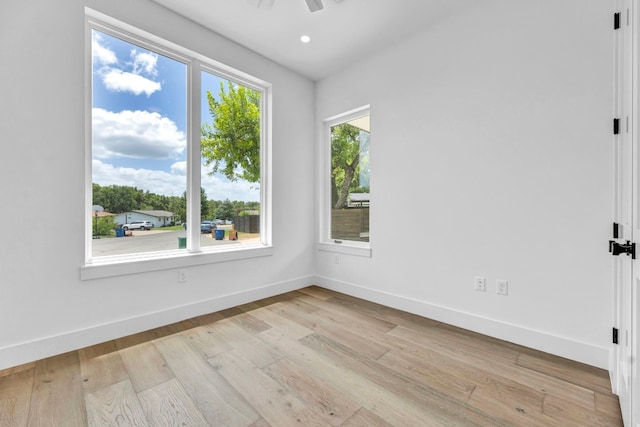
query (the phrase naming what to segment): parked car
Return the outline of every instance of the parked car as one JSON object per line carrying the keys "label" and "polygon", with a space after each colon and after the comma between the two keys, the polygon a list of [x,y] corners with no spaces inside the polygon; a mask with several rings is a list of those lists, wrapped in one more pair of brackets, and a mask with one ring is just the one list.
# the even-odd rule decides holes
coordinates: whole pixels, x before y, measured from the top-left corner
{"label": "parked car", "polygon": [[216,226],[215,221],[208,220],[204,220],[202,221],[201,222],[201,233],[211,233],[214,231],[213,230],[217,229],[217,224]]}
{"label": "parked car", "polygon": [[153,228],[153,224],[149,221],[133,221],[133,222],[126,224],[123,225],[122,228],[124,231],[140,229],[138,230],[147,230]]}

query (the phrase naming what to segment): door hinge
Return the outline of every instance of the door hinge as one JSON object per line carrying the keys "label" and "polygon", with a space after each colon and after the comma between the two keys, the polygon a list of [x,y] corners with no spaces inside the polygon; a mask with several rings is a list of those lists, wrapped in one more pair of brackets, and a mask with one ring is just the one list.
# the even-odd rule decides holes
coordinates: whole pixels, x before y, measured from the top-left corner
{"label": "door hinge", "polygon": [[627,240],[626,243],[618,243],[613,240],[609,240],[609,251],[612,255],[617,256],[624,253],[625,254],[630,255],[632,259],[636,259],[636,244],[631,242]]}
{"label": "door hinge", "polygon": [[619,224],[617,223],[613,223],[613,237],[614,239],[618,239],[619,237]]}
{"label": "door hinge", "polygon": [[614,135],[618,135],[620,132],[620,119],[618,118],[614,118],[613,121],[613,133]]}
{"label": "door hinge", "polygon": [[620,12],[616,12],[615,14],[614,12],[614,30],[616,30],[620,28]]}
{"label": "door hinge", "polygon": [[612,331],[612,340],[613,344],[619,344],[618,335],[618,329],[614,327]]}

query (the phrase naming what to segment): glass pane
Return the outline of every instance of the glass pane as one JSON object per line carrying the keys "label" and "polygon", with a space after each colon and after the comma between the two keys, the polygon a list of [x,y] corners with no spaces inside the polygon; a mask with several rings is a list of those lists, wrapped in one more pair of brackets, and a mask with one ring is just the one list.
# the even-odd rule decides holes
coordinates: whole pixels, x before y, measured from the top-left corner
{"label": "glass pane", "polygon": [[261,93],[218,76],[204,70],[201,74],[202,89],[201,104],[201,225],[201,244],[203,248],[209,246],[260,242],[260,163],[261,141]]}
{"label": "glass pane", "polygon": [[186,215],[186,86],[187,68],[186,64],[93,29],[92,36],[92,138],[93,228],[92,253],[94,257],[176,249],[184,245],[186,234],[182,225]]}
{"label": "glass pane", "polygon": [[370,179],[369,155],[370,141],[370,115],[366,115],[331,127],[331,239],[369,242]]}

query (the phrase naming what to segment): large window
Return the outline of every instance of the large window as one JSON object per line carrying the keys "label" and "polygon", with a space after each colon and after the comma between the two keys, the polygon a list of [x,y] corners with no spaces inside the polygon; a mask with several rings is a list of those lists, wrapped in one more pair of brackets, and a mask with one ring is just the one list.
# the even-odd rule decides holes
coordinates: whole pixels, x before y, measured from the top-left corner
{"label": "large window", "polygon": [[341,245],[359,248],[369,248],[370,234],[369,221],[371,201],[370,196],[370,119],[369,108],[365,107],[325,121],[325,151],[326,155],[324,181],[325,188],[324,217],[321,242],[336,246]]}
{"label": "large window", "polygon": [[268,111],[269,85],[182,48],[92,13],[87,22],[91,90],[88,97],[87,147],[89,155],[87,171],[87,266],[114,264],[133,261],[183,257],[192,254],[235,252],[269,246],[267,182]]}

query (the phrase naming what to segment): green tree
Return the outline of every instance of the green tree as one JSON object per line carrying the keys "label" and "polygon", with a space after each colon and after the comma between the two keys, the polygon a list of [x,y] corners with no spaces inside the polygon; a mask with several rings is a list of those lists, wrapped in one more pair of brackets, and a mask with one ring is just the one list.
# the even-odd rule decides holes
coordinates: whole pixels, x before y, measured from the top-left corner
{"label": "green tree", "polygon": [[204,188],[201,187],[200,191],[201,195],[201,219],[207,219],[209,215],[209,206],[207,198],[207,195],[204,189]]}
{"label": "green tree", "polygon": [[[205,190],[201,187],[200,191],[201,199],[200,197],[201,209],[201,219],[206,219],[209,214],[209,206]],[[177,205],[176,213],[178,218],[186,221],[186,208],[187,204],[186,199],[187,195],[186,190]]]}
{"label": "green tree", "polygon": [[332,190],[332,204],[335,209],[342,209],[347,207],[349,193],[359,186],[358,177],[358,171],[360,163],[361,147],[361,129],[348,123],[342,123],[332,127],[331,134]]}
{"label": "green tree", "polygon": [[233,203],[229,199],[225,199],[219,206],[216,212],[216,218],[224,220],[232,220],[234,216],[235,212]]}
{"label": "green tree", "polygon": [[220,172],[233,182],[239,179],[254,183],[260,181],[260,92],[227,81],[226,91],[224,82],[220,82],[219,101],[212,95],[211,91],[207,91],[209,109],[214,122],[202,124],[201,154],[206,166],[213,165],[212,173]]}

